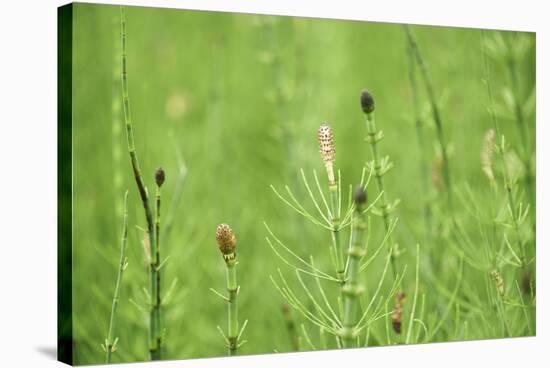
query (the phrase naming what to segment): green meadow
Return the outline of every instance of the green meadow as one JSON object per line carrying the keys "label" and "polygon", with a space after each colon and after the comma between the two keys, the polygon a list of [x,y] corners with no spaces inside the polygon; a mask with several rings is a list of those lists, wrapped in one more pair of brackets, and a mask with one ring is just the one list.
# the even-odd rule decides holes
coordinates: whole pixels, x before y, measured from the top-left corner
{"label": "green meadow", "polygon": [[[126,75],[135,149],[154,221],[157,215],[155,172],[161,166],[166,174],[161,190],[158,269],[160,292],[160,360],[227,356],[228,315],[226,265],[215,231],[220,223],[230,224],[236,240],[238,330],[246,322],[235,355],[511,337],[535,335],[535,34],[414,25],[407,29],[398,24],[136,7],[125,8],[126,42],[124,53],[121,41],[121,14],[118,6],[75,4],[73,24],[73,313],[74,359],[77,364],[103,363],[106,359],[105,342],[109,328],[122,240],[125,191],[127,196],[127,239],[111,344],[118,338],[111,362],[149,361],[152,305],[150,234],[129,154],[121,74]],[[331,186],[319,149],[318,128],[327,122],[333,135],[335,184]],[[359,95],[366,87],[374,99],[374,113],[363,113]],[[360,206],[354,188],[363,183],[368,204]],[[339,278],[335,251],[343,257],[344,274]],[[350,249],[358,249],[357,265],[348,255]],[[120,67],[125,53],[127,75]]]}

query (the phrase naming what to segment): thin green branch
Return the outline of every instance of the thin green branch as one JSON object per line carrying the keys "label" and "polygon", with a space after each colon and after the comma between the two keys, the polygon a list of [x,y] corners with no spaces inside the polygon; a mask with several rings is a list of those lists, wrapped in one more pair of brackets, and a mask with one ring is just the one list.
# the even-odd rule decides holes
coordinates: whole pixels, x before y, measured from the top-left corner
{"label": "thin green branch", "polygon": [[408,344],[410,343],[411,336],[413,328],[413,321],[415,320],[415,316],[417,299],[419,284],[419,271],[420,247],[417,243],[416,250],[416,261],[415,284],[415,288],[412,307],[410,314],[410,319],[409,324],[407,327],[407,333],[405,343]]}
{"label": "thin green branch", "polygon": [[111,361],[112,353],[117,350],[116,344],[119,338],[114,336],[116,325],[116,314],[118,305],[123,274],[128,264],[126,254],[126,250],[128,234],[128,218],[127,203],[128,191],[126,191],[124,197],[124,205],[122,233],[120,251],[119,264],[115,286],[114,294],[112,302],[110,319],[108,332],[104,347],[106,354],[106,362],[108,365]]}

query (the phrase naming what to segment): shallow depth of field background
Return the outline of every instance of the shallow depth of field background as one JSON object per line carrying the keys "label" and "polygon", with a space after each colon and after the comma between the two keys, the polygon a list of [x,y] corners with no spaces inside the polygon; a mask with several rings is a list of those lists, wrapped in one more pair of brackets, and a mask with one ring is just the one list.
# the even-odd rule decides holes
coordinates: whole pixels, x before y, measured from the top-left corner
{"label": "shallow depth of field background", "polygon": [[[342,171],[344,187],[358,182],[363,164],[371,157],[358,95],[366,86],[375,97],[377,125],[386,135],[380,145],[381,155],[390,155],[396,167],[384,177],[390,199],[400,198],[396,236],[405,253],[398,262],[408,267],[403,286],[410,291],[403,317],[407,320],[413,294],[416,244],[420,242],[420,271],[419,298],[425,297],[424,323],[429,331],[443,321],[432,341],[443,341],[503,337],[496,311],[487,309],[486,297],[490,268],[484,272],[464,263],[463,278],[452,305],[448,308],[460,268],[460,244],[424,244],[422,211],[427,195],[421,188],[420,158],[411,105],[405,37],[402,25],[133,7],[126,7],[129,90],[137,152],[150,195],[154,194],[153,171],[160,165],[166,170],[167,181],[163,187],[163,221],[168,217],[179,169],[178,154],[184,159],[188,172],[169,234],[161,238],[161,257],[170,256],[163,273],[164,292],[178,278],[169,304],[164,307],[166,359],[219,356],[227,352],[216,326],[226,327],[226,305],[208,289],[225,290],[225,267],[214,238],[216,226],[223,221],[231,224],[237,234],[240,320],[249,319],[242,355],[292,350],[281,309],[284,300],[269,279],[279,268],[293,281],[293,271],[278,259],[265,241],[264,221],[301,256],[314,255],[322,268],[332,271],[328,258],[329,234],[298,217],[274,195],[269,186],[291,185],[308,202],[298,177],[300,168],[318,170],[324,184],[324,169],[319,158],[315,131],[324,120],[333,126],[336,142],[336,167]],[[148,288],[148,275],[142,242],[145,219],[128,158],[122,114],[113,117],[113,104],[120,104],[120,27],[118,6],[76,4],[74,15],[74,189],[74,226],[73,289],[75,356],[77,364],[101,363],[105,357],[100,346],[106,336],[120,244],[122,202],[125,189],[129,189],[128,268],[123,280],[116,333],[120,340],[113,361],[147,360],[147,315],[132,303],[143,304],[143,288]],[[467,181],[478,198],[481,209],[491,207],[488,182],[481,170],[480,155],[484,132],[492,127],[487,108],[479,30],[418,26],[412,27],[428,65],[441,103],[445,135],[450,145],[453,186],[459,194]],[[479,243],[479,254],[469,254],[473,259],[481,257],[483,244],[478,224],[456,194],[456,210],[474,243]],[[534,85],[534,46],[520,64],[520,85],[526,95]],[[534,310],[527,310],[532,324],[524,323],[524,312],[510,311],[514,336],[534,334]],[[496,100],[502,99],[499,91],[508,81],[504,62],[490,61]],[[373,326],[371,345],[388,345],[383,319]],[[514,120],[500,120],[504,134],[513,147],[519,142]],[[377,281],[383,264],[381,257],[362,276],[369,287]],[[382,219],[372,216],[372,248],[376,247],[383,233]],[[433,124],[428,118],[426,129],[430,160],[435,158],[436,146]],[[294,312],[293,318],[308,329],[315,344],[319,332]],[[531,145],[535,134],[534,117],[528,117]],[[435,198],[435,219],[444,215]],[[368,190],[371,198],[378,192],[373,180]],[[427,100],[421,82],[422,109]],[[507,287],[514,293],[513,280]],[[513,279],[513,271],[503,277]],[[310,347],[302,340],[304,351]]]}

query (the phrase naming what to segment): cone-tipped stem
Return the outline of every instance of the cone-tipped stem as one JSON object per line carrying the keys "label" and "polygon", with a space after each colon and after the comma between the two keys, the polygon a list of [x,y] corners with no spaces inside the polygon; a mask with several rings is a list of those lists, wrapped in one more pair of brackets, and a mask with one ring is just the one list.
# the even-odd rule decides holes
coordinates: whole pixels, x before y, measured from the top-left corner
{"label": "cone-tipped stem", "polygon": [[372,95],[368,90],[364,89],[361,93],[360,97],[360,101],[362,109],[364,113],[371,113],[373,112],[375,108],[374,99]]}
{"label": "cone-tipped stem", "polygon": [[155,334],[155,338],[157,342],[159,358],[159,360],[163,343],[162,338],[161,299],[161,266],[160,248],[161,244],[160,239],[161,213],[161,187],[164,182],[165,174],[163,169],[160,168],[155,171],[155,180],[157,185],[156,194],[156,206],[155,227],[156,249],[154,256],[154,263],[156,271],[155,280],[156,288],[155,286],[156,294],[154,297],[153,305],[156,330]]}
{"label": "cone-tipped stem", "polygon": [[155,172],[155,181],[158,187],[161,187],[165,181],[165,172],[162,167],[159,167]]}
{"label": "cone-tipped stem", "polygon": [[230,226],[226,224],[219,224],[216,230],[216,240],[225,262],[226,266],[226,277],[228,297],[227,296],[228,310],[228,321],[227,342],[229,355],[236,355],[239,344],[239,334],[238,311],[237,299],[238,293],[238,288],[236,266],[237,265],[236,256],[236,238],[235,234]]}
{"label": "cone-tipped stem", "polygon": [[236,238],[234,233],[232,229],[229,225],[225,224],[219,224],[216,230],[216,241],[225,261],[227,262],[235,259],[236,255]]}
{"label": "cone-tipped stem", "polygon": [[[381,216],[383,218],[385,229],[389,234],[388,240],[390,245],[391,259],[391,265],[394,277],[397,277],[397,274],[395,257],[400,253],[391,233],[391,217],[390,213],[391,209],[384,186],[383,176],[389,169],[391,167],[389,163],[384,164],[378,150],[378,143],[382,138],[382,134],[377,130],[373,108],[369,113],[364,111],[366,116],[367,140],[370,144],[374,168],[374,172],[376,179],[379,192],[381,196],[380,201]],[[370,100],[374,101],[372,94],[368,93]],[[363,97],[360,101],[363,102]]]}
{"label": "cone-tipped stem", "polygon": [[334,173],[333,164],[335,160],[335,152],[334,137],[332,129],[327,123],[322,123],[318,130],[318,136],[317,134],[319,145],[320,155],[323,162],[326,168],[327,173],[329,181],[329,185],[335,185],[335,178]]}
{"label": "cone-tipped stem", "polygon": [[344,277],[344,268],[345,268],[339,236],[340,218],[340,209],[338,183],[335,178],[333,164],[335,160],[335,150],[334,135],[331,127],[326,123],[322,123],[319,128],[317,136],[321,158],[325,166],[327,174],[330,197],[330,204],[331,208],[329,216],[332,224],[332,243],[334,255],[334,259],[337,276],[341,281],[342,285],[345,282]]}
{"label": "cone-tipped stem", "polygon": [[332,129],[327,123],[322,123],[318,130],[318,138],[321,158],[325,164],[329,163],[333,163],[335,159],[335,154],[334,137]]}

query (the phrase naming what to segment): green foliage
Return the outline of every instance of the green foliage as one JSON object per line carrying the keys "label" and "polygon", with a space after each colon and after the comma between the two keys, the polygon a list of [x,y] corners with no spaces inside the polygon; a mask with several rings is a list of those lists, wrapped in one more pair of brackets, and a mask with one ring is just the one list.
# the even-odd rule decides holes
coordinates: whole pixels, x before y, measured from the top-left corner
{"label": "green foliage", "polygon": [[[127,7],[127,63],[135,146],[153,208],[155,195],[154,171],[161,164],[168,174],[162,188],[162,220],[160,227],[162,262],[163,359],[222,356],[228,351],[216,328],[228,310],[208,289],[224,290],[226,267],[220,260],[212,229],[227,220],[239,236],[239,317],[249,322],[239,355],[339,347],[343,299],[332,257],[331,199],[322,172],[315,133],[321,122],[330,121],[336,142],[340,242],[343,256],[348,252],[350,227],[354,218],[350,187],[362,182],[369,194],[364,239],[366,253],[359,266],[358,280],[365,287],[359,303],[359,345],[364,346],[533,335],[535,331],[535,231],[534,227],[535,137],[535,57],[534,34],[488,31],[483,48],[479,30],[418,26],[410,26],[434,85],[433,100],[427,95],[419,72],[414,100],[410,84],[410,49],[402,26],[390,24]],[[120,84],[115,83],[120,38],[119,7],[76,3],[74,7],[73,186],[74,200],[73,267],[74,357],[78,364],[102,363],[106,356],[100,345],[108,334],[113,288],[120,259],[120,236],[124,191],[128,187],[128,233],[126,254],[128,265],[121,280],[114,337],[118,337],[113,362],[148,360],[149,255],[143,206],[125,150],[124,122]],[[390,199],[401,199],[386,228],[375,212],[381,197],[368,164],[372,159],[357,95],[366,85],[376,98],[376,127],[385,132],[380,155],[391,157],[393,168],[383,180]],[[442,145],[449,164],[454,221],[449,220],[447,188],[441,166]],[[481,159],[487,130],[495,129],[492,114],[499,120],[493,143],[494,160]],[[401,307],[401,335],[391,329],[397,290],[407,293]],[[395,280],[391,274],[388,238],[390,234],[401,249]],[[296,326],[289,337],[288,317],[280,308],[286,297]],[[489,80],[494,99],[490,103],[483,80]],[[489,78],[484,68],[483,49],[488,53]],[[438,107],[440,122],[434,121],[432,102]],[[495,181],[486,179],[488,161]],[[442,127],[446,140],[438,139]],[[429,227],[425,214],[429,205]]]}

